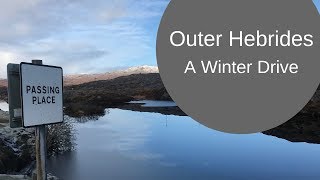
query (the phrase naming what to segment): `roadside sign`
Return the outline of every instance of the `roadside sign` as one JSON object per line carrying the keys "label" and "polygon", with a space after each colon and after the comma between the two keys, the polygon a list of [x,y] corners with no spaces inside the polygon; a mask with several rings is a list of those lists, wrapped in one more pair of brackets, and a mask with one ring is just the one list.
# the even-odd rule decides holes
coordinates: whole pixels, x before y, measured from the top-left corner
{"label": "roadside sign", "polygon": [[18,128],[22,127],[21,110],[21,106],[20,87],[20,75],[19,64],[13,64],[11,63],[7,65],[7,69],[8,89],[8,104],[9,102],[10,126],[12,128]]}
{"label": "roadside sign", "polygon": [[42,65],[27,63],[21,63],[20,66],[21,90],[22,112],[23,127],[30,127],[40,125],[52,124],[57,123],[63,122],[63,71],[61,67]]}

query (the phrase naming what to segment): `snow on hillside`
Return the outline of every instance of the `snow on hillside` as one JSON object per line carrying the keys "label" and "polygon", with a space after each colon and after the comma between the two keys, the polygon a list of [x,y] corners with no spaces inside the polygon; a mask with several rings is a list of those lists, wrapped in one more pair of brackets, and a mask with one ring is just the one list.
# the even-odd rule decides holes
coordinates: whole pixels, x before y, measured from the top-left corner
{"label": "snow on hillside", "polygon": [[[154,73],[158,73],[158,67],[154,66],[142,65],[144,66],[131,67],[127,69],[123,70],[119,70],[105,73],[95,74],[84,74],[66,75],[64,78],[64,85],[76,85],[89,82],[95,81],[112,79],[123,76],[127,76],[133,74],[143,74]],[[7,86],[7,80],[5,79],[0,79],[0,86]]]}

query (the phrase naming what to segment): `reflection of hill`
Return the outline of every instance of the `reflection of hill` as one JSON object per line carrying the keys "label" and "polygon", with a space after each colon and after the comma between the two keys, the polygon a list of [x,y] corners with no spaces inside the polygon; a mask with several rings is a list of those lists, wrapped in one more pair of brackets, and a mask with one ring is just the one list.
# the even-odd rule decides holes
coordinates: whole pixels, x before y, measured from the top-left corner
{"label": "reflection of hill", "polygon": [[[98,118],[102,117],[98,115],[94,115],[92,116],[84,116],[74,119],[79,123],[85,123],[91,121],[96,121],[100,119]],[[106,114],[108,114],[107,112]]]}
{"label": "reflection of hill", "polygon": [[320,144],[320,121],[319,117],[312,116],[311,114],[299,114],[287,122],[277,127],[267,131],[263,132],[264,134],[269,135],[275,136],[279,138],[285,139],[292,142],[303,142]]}
{"label": "reflection of hill", "polygon": [[187,116],[180,108],[176,106],[168,107],[145,107],[140,105],[142,104],[126,104],[118,107],[118,108],[126,110],[136,111],[141,112],[152,112],[159,113],[165,115],[172,115],[183,116]]}
{"label": "reflection of hill", "polygon": [[294,117],[287,122],[277,127],[267,131],[263,132],[265,134],[274,136],[285,139],[292,142],[303,142],[320,144],[320,92],[318,91],[304,108]]}
{"label": "reflection of hill", "polygon": [[[76,117],[78,122],[83,123],[87,122],[88,121],[93,121],[98,120],[100,116],[101,117],[109,113],[109,110],[104,108],[103,106],[86,105],[82,106],[79,104],[75,105],[77,106],[81,106],[82,107],[77,107],[71,106],[71,108],[75,108],[75,110],[69,110],[69,107],[66,111],[67,115],[71,117]],[[135,111],[142,112],[150,112],[159,113],[165,115],[187,116],[180,108],[176,106],[170,107],[145,107],[140,104],[129,104],[125,104],[111,107],[109,108],[119,108],[119,109]]]}

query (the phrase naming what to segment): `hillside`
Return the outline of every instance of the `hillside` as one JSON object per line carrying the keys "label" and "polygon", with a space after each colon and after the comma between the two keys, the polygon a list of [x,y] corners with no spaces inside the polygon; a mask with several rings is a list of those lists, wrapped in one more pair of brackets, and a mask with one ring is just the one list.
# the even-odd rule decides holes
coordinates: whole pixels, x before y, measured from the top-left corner
{"label": "hillside", "polygon": [[78,85],[69,86],[65,87],[66,92],[89,91],[100,91],[111,92],[117,94],[121,94],[132,97],[135,99],[139,99],[162,100],[171,100],[165,89],[162,82],[159,73],[151,73],[149,74],[131,74],[133,75],[119,77],[114,79],[97,81],[86,83]]}
{"label": "hillside", "polygon": [[[104,80],[108,80],[123,76],[126,76],[134,74],[141,74],[158,73],[158,68],[155,66],[149,66],[145,65],[143,66],[131,67],[127,69],[123,70],[120,70],[109,72],[97,74],[82,74],[68,75],[64,76],[64,85],[67,86],[73,85],[77,85],[90,82]],[[7,80],[5,79],[0,79],[0,87],[3,86],[7,87]]]}
{"label": "hillside", "polygon": [[64,83],[66,86],[73,85],[77,85],[89,82],[112,79],[123,76],[127,76],[133,74],[141,74],[158,73],[158,68],[154,66],[140,66],[136,67],[132,67],[124,70],[121,70],[110,72],[99,74],[88,74],[68,75],[64,77]]}
{"label": "hillside", "polygon": [[0,79],[0,87],[7,87],[7,80],[5,79]]}
{"label": "hillside", "polygon": [[150,74],[135,74],[127,76],[124,76],[109,80],[105,80],[86,83],[78,85],[69,86],[65,87],[64,97],[64,101],[66,109],[66,113],[73,116],[83,116],[103,114],[105,108],[109,107],[113,107],[117,106],[122,105],[129,101],[142,99],[157,100],[171,100],[171,99],[164,87],[158,73],[152,73]]}

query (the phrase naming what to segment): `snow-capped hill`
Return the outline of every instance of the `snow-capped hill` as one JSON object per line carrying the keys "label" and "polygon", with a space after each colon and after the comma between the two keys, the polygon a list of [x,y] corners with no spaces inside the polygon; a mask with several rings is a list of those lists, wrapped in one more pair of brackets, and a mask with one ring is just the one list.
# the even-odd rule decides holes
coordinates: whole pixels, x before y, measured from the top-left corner
{"label": "snow-capped hill", "polygon": [[158,67],[154,66],[153,66],[143,65],[145,66],[131,67],[123,71],[129,73],[145,73],[143,74],[150,73],[157,73],[159,72]]}
{"label": "snow-capped hill", "polygon": [[[113,79],[118,77],[131,75],[134,74],[141,74],[158,73],[158,67],[154,66],[142,65],[144,66],[131,67],[127,69],[97,74],[82,74],[66,75],[64,78],[64,85],[68,86],[71,85],[77,85],[89,82],[102,80],[106,80]],[[2,86],[6,87],[7,85],[7,80],[5,79],[0,79],[0,87]]]}
{"label": "snow-capped hill", "polygon": [[105,80],[113,79],[118,77],[131,75],[134,74],[141,74],[158,73],[158,67],[154,66],[149,66],[145,65],[143,66],[131,67],[127,69],[123,70],[119,70],[105,73],[97,74],[84,74],[68,75],[64,77],[64,84],[68,86],[69,85],[76,85],[94,81]]}

